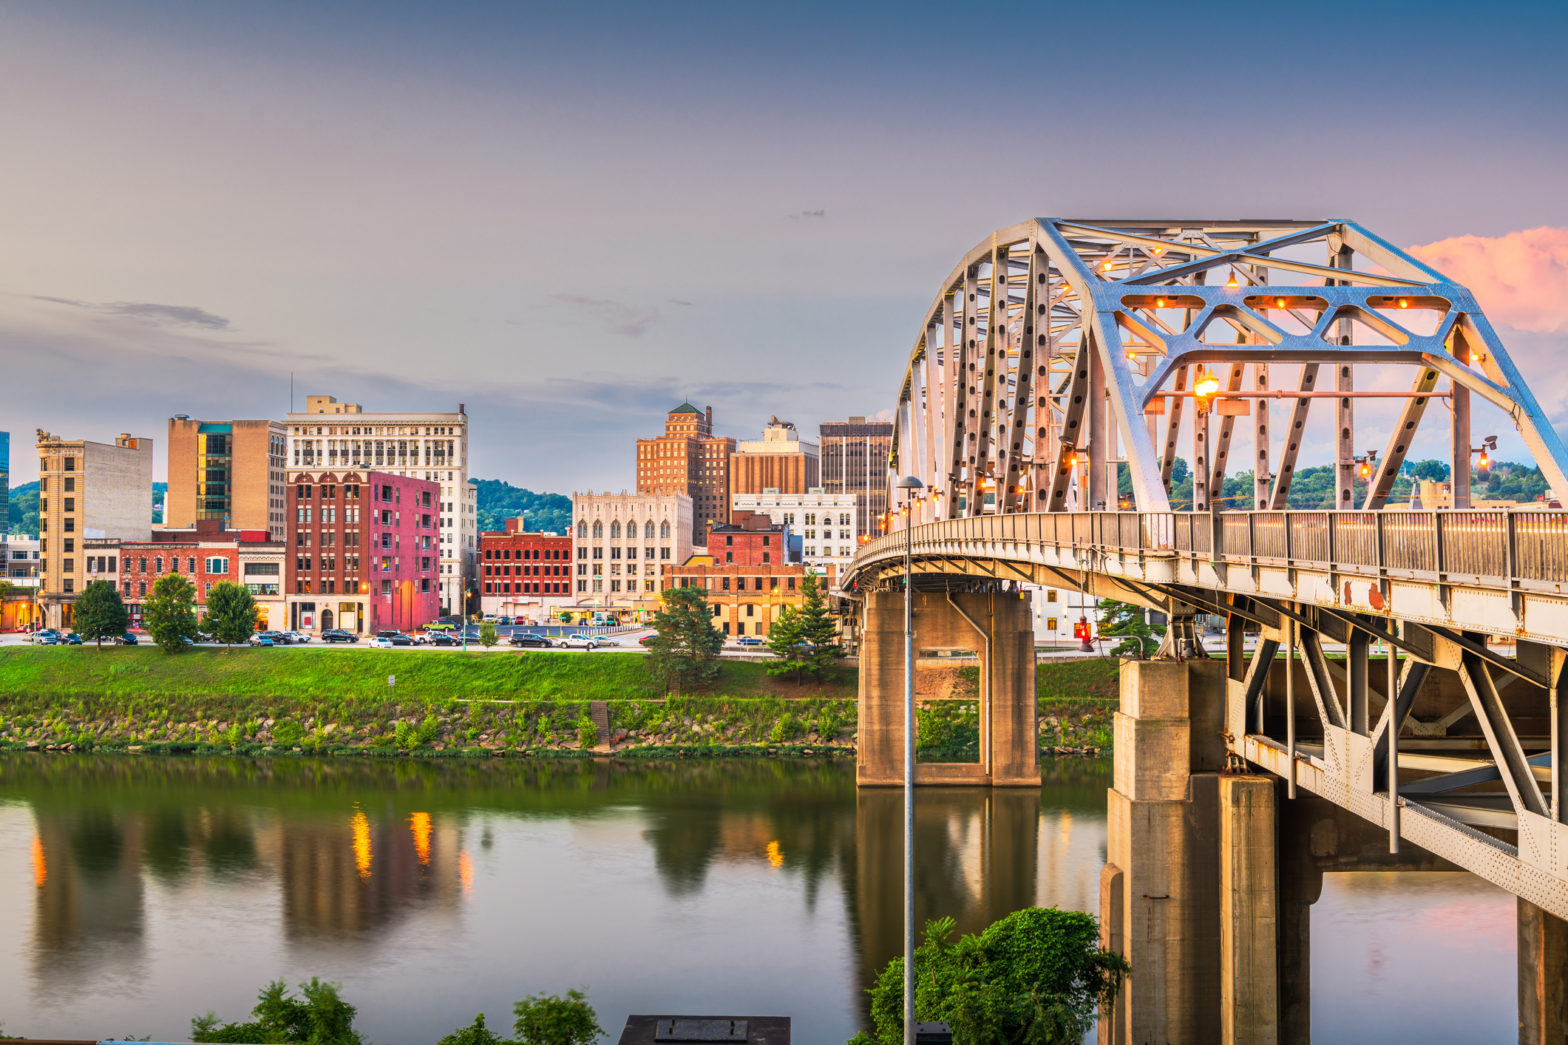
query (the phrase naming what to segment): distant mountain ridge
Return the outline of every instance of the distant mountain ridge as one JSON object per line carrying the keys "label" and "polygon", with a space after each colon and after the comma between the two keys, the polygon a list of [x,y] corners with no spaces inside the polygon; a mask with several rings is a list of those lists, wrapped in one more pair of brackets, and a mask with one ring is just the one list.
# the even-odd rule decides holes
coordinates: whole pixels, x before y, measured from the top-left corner
{"label": "distant mountain ridge", "polygon": [[525,531],[567,533],[571,524],[571,500],[569,496],[555,493],[535,492],[500,480],[476,479],[478,527],[480,531],[504,531],[506,520],[523,515]]}

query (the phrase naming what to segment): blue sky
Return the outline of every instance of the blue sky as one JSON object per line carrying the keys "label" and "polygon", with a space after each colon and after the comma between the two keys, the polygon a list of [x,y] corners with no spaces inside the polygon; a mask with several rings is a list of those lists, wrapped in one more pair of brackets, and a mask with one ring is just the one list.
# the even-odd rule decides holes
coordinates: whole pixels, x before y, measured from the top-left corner
{"label": "blue sky", "polygon": [[[163,438],[168,415],[281,416],[290,384],[387,410],[469,406],[475,472],[544,490],[631,485],[633,437],[658,430],[664,410],[684,396],[713,405],[722,431],[746,437],[774,413],[800,424],[888,409],[924,308],[956,259],[993,229],[1035,214],[1353,217],[1400,244],[1568,227],[1568,64],[1561,61],[1568,6],[1540,4],[1201,4],[749,5],[742,4],[13,3],[0,10],[0,245],[0,428],[107,438],[122,430]],[[1568,320],[1561,310],[1503,333],[1527,374],[1556,358]],[[1559,422],[1568,420],[1568,398],[1542,380],[1534,389]],[[14,452],[14,482],[32,478],[31,454]]]}

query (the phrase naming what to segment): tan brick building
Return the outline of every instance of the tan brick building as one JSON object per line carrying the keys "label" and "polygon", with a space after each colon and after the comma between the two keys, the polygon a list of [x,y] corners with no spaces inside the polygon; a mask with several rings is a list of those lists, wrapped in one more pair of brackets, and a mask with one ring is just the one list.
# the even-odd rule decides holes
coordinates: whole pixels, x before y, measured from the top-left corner
{"label": "tan brick building", "polygon": [[760,441],[740,441],[730,459],[730,496],[771,492],[787,494],[802,494],[819,485],[820,465],[817,444],[801,441],[794,425],[774,417],[770,421]]}
{"label": "tan brick building", "polygon": [[847,421],[825,422],[820,425],[822,484],[826,492],[834,494],[848,493],[855,495],[857,507],[857,535],[879,535],[877,520],[888,508],[889,482],[888,471],[892,445],[893,426],[890,421],[867,420],[864,416],[850,416]]}
{"label": "tan brick building", "polygon": [[168,422],[168,487],[165,504],[164,523],[167,528],[192,528],[199,522],[218,522],[224,530],[265,530],[273,540],[282,540],[285,531],[286,487],[286,425],[271,420],[200,421],[178,414]]}
{"label": "tan brick building", "polygon": [[64,627],[70,624],[72,603],[87,581],[87,539],[149,540],[152,526],[152,468],[153,440],[121,434],[113,444],[63,439],[39,429],[36,436],[40,463],[39,516],[40,520],[39,607],[47,627]]}
{"label": "tan brick building", "polygon": [[667,414],[665,435],[637,440],[637,493],[642,494],[679,494],[690,498],[692,503],[691,540],[700,544],[710,524],[723,525],[729,521],[729,461],[737,445],[733,438],[713,436],[712,406],[700,410],[688,402],[683,402]]}
{"label": "tan brick building", "polygon": [[666,570],[684,561],[692,553],[692,500],[684,494],[639,494],[573,493],[573,607],[580,612],[645,612],[657,606],[661,578]]}

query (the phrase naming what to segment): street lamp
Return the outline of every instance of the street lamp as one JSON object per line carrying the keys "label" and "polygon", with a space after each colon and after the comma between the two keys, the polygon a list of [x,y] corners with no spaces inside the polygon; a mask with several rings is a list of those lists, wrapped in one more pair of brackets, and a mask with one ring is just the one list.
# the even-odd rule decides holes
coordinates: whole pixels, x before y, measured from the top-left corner
{"label": "street lamp", "polygon": [[[916,728],[914,704],[914,646],[912,608],[912,519],[906,519],[904,632],[905,644],[904,689],[904,912],[903,1020],[905,1045],[915,1045],[914,908],[914,787]],[[907,475],[895,485],[904,492],[906,504],[924,487],[920,479]]]}

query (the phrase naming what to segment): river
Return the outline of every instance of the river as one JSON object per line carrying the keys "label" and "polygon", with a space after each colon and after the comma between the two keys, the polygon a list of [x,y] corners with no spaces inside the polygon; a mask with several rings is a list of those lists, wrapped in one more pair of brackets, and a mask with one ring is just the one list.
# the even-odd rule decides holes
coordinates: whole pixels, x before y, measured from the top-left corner
{"label": "river", "polygon": [[[190,1016],[209,1010],[240,1020],[268,980],[337,979],[371,1042],[427,1045],[483,1010],[497,1030],[511,1027],[511,1003],[529,994],[584,986],[613,1042],[628,1012],[791,1015],[801,1045],[842,1042],[864,1022],[863,986],[901,946],[901,798],[897,792],[856,792],[852,765],[761,762],[419,762],[0,754],[0,1023],[5,1033],[30,1037],[188,1036]],[[1505,1042],[1515,1035],[1514,900],[1467,874],[1329,876],[1312,916],[1313,1031],[1319,1041]],[[952,914],[966,932],[1031,903],[1095,911],[1105,848],[1106,764],[1071,761],[1048,767],[1041,791],[923,790],[917,810],[918,918]]]}

